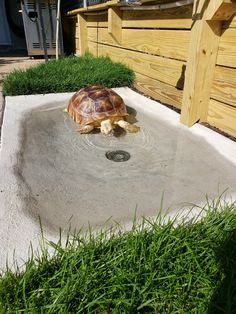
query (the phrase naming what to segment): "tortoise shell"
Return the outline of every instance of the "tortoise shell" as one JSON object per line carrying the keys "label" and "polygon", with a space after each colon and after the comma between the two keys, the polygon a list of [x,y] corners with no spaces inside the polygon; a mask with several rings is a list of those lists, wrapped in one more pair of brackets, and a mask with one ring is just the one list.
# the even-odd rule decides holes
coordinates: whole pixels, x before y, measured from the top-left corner
{"label": "tortoise shell", "polygon": [[81,89],[73,95],[69,102],[67,110],[70,115],[74,120],[76,122],[82,125],[92,124],[102,120],[107,119],[113,117],[123,117],[128,115],[126,109],[123,99],[116,93],[112,89],[99,85],[93,85]]}

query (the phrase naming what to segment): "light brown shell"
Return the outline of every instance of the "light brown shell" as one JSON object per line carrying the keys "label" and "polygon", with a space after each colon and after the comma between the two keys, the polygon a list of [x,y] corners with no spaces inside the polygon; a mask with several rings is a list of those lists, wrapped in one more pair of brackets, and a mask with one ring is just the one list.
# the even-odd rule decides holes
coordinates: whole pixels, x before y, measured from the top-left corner
{"label": "light brown shell", "polygon": [[92,124],[99,121],[113,117],[123,117],[128,115],[126,109],[123,99],[116,93],[112,89],[99,85],[93,85],[81,89],[73,95],[69,102],[67,109],[68,113],[74,120],[76,122],[82,125]]}

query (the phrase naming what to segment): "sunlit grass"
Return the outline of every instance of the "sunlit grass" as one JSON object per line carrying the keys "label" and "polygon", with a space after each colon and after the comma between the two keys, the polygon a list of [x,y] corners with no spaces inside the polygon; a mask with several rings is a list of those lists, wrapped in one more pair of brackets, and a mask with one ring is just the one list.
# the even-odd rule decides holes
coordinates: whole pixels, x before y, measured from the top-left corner
{"label": "sunlit grass", "polygon": [[176,219],[169,220],[165,217],[158,216],[154,221],[143,219],[140,223],[135,222],[131,231],[122,231],[119,227],[97,232],[90,231],[87,235],[76,233],[68,238],[66,243],[62,244],[62,238],[56,243],[49,242],[50,255],[44,239],[40,254],[33,256],[27,261],[24,271],[7,269],[0,278],[0,310],[4,313],[150,313],[233,313],[236,307],[236,203],[226,203],[222,205],[220,201],[207,204],[202,210],[203,219],[182,220],[177,223]]}
{"label": "sunlit grass", "polygon": [[32,67],[26,70],[17,70],[11,73],[4,79],[3,86],[3,93],[8,96],[51,93],[73,92],[83,87],[93,84],[100,84],[109,87],[131,86],[134,79],[134,72],[121,63],[115,63],[108,57],[102,57],[96,58],[89,54],[82,57],[73,57],[63,58],[58,61],[54,60],[50,60],[49,62],[40,64],[35,67]]}

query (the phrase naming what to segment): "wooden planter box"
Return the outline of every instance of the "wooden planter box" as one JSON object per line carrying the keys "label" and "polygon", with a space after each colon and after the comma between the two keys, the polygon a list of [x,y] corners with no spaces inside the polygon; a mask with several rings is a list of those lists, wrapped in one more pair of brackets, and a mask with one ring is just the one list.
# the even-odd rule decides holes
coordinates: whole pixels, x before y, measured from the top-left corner
{"label": "wooden planter box", "polygon": [[[96,56],[108,55],[115,61],[125,63],[135,71],[136,75],[135,87],[144,93],[164,103],[175,107],[181,110],[180,122],[190,126],[199,121],[208,123],[236,137],[236,2],[232,0],[195,0],[192,5],[190,0],[182,0],[177,2],[184,5],[168,8],[158,9],[158,4],[165,1],[160,1],[153,3],[144,3],[138,8],[122,6],[117,0],[113,0],[102,4],[69,12],[67,16],[73,16],[77,19],[76,28],[76,53],[83,55],[88,50]],[[155,5],[152,10],[151,5]]]}

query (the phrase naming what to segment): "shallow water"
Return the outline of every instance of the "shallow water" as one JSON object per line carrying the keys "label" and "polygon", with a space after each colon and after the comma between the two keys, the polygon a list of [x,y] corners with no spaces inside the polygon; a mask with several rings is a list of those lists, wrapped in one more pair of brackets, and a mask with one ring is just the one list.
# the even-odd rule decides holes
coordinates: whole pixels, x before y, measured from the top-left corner
{"label": "shallow water", "polygon": [[[78,126],[55,103],[41,108],[31,111],[22,125],[23,139],[21,153],[21,163],[18,167],[18,176],[25,193],[25,211],[33,217],[40,216],[43,223],[51,229],[66,228],[69,223],[74,227],[79,228],[89,222],[93,225],[101,225],[110,217],[117,221],[127,221],[133,218],[136,209],[139,215],[153,216],[157,214],[163,194],[165,207],[177,208],[182,206],[184,202],[199,203],[206,193],[215,196],[226,188],[236,187],[235,168],[203,140],[187,131],[170,125],[155,117],[138,112],[130,108],[131,112],[137,115],[132,117],[141,128],[140,132],[135,134],[127,134],[121,131],[117,132],[113,135],[105,136],[100,133],[81,135],[75,131]],[[129,152],[131,158],[125,162],[115,162],[107,159],[105,155],[107,151],[122,150]]]}

